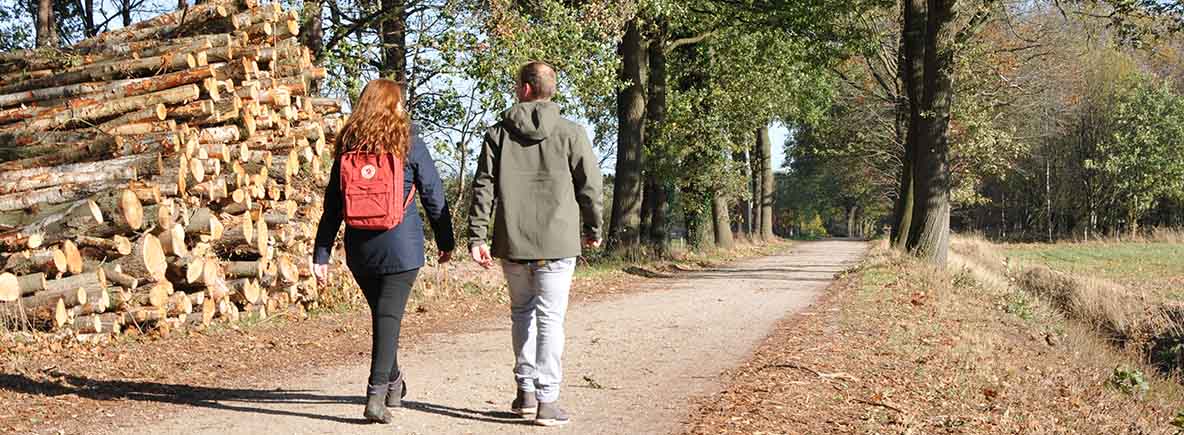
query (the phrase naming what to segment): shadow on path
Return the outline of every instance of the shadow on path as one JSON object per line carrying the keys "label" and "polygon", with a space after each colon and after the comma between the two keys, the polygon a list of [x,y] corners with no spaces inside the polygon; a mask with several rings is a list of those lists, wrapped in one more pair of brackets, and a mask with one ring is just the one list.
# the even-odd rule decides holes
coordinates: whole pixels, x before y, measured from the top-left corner
{"label": "shadow on path", "polygon": [[[357,405],[358,414],[365,402],[364,396],[342,396],[315,394],[305,390],[290,390],[234,389],[148,382],[97,380],[68,374],[52,373],[56,380],[35,380],[18,374],[0,374],[0,389],[27,394],[53,397],[71,395],[98,401],[114,401],[127,400],[162,403],[212,409],[277,416],[299,417],[348,424],[371,424],[362,417],[353,418],[296,411],[266,408],[252,405],[274,404],[287,405]],[[533,422],[510,412],[484,411],[413,401],[402,401],[405,409],[453,418],[493,423],[528,425]]]}
{"label": "shadow on path", "polygon": [[466,408],[459,408],[422,402],[403,400],[403,406],[405,409],[443,416],[453,418],[471,420],[482,422],[518,425],[533,425],[532,420],[523,418],[514,413],[502,411],[482,411]]}
{"label": "shadow on path", "polygon": [[364,418],[351,418],[286,410],[270,409],[251,405],[266,404],[309,405],[336,404],[363,405],[363,396],[338,396],[313,394],[303,390],[288,390],[234,389],[148,382],[98,380],[67,374],[58,373],[55,380],[35,380],[19,374],[0,374],[0,389],[33,395],[52,396],[73,395],[84,398],[101,401],[129,400],[162,403],[267,415],[299,417],[349,424],[367,424]]}

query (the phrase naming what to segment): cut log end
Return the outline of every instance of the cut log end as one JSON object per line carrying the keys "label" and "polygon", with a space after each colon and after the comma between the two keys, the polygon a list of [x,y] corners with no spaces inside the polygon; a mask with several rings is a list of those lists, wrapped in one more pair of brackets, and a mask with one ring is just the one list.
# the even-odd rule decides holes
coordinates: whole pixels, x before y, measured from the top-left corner
{"label": "cut log end", "polygon": [[135,192],[129,189],[122,192],[120,198],[120,211],[124,220],[131,229],[138,230],[142,228],[143,224],[143,207],[141,202]]}
{"label": "cut log end", "polygon": [[11,302],[17,300],[21,295],[20,288],[20,284],[17,277],[10,273],[0,274],[0,302]]}

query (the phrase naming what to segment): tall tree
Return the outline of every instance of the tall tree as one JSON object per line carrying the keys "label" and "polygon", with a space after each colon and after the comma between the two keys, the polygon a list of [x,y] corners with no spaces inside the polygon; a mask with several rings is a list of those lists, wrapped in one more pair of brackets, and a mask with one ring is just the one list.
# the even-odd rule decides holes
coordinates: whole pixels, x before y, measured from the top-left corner
{"label": "tall tree", "polygon": [[[380,25],[381,41],[383,52],[383,62],[379,72],[381,77],[389,78],[407,86],[407,53],[406,38],[407,34],[406,15],[406,0],[381,0],[380,5],[382,12],[385,16]],[[408,88],[408,98],[410,99],[414,89]]]}
{"label": "tall tree", "polygon": [[755,134],[750,153],[749,170],[751,177],[752,217],[752,236],[754,240],[763,240],[763,234],[761,231],[761,224],[763,221],[763,215],[765,211],[762,205],[762,198],[764,197],[763,170],[763,138],[768,134],[768,126],[763,126],[755,130]]}
{"label": "tall tree", "polygon": [[76,4],[80,14],[83,27],[84,36],[88,38],[95,36],[98,32],[95,21],[95,15],[94,0],[78,0]]}
{"label": "tall tree", "polygon": [[716,247],[722,249],[730,249],[734,247],[734,237],[732,232],[728,198],[722,191],[717,190],[714,195],[712,201],[713,231],[714,239]]}
{"label": "tall tree", "polygon": [[669,174],[671,155],[657,139],[662,135],[656,133],[666,124],[667,100],[668,96],[667,85],[668,78],[667,63],[667,53],[669,48],[665,42],[669,35],[669,22],[667,17],[659,16],[655,25],[654,36],[649,46],[648,61],[648,95],[646,109],[646,129],[650,134],[645,135],[644,139],[649,156],[646,160],[647,170],[646,174],[647,180],[646,200],[650,202],[649,232],[646,236],[650,244],[662,252],[667,251],[669,240],[669,219],[670,207],[669,200],[672,187]]}
{"label": "tall tree", "polygon": [[35,10],[36,14],[36,43],[38,48],[49,47],[56,47],[59,43],[57,35],[57,28],[55,20],[54,6],[52,0],[38,0],[37,6]]}
{"label": "tall tree", "polygon": [[772,161],[772,145],[768,125],[758,128],[757,141],[757,148],[759,148],[759,174],[760,194],[758,201],[760,210],[759,235],[762,240],[769,241],[775,238],[773,230],[773,213],[775,197],[774,172]]}
{"label": "tall tree", "polygon": [[[122,21],[122,26],[127,27],[131,25],[132,21],[132,13],[133,5],[132,0],[120,0],[119,7],[120,16]],[[195,1],[195,4],[199,4],[201,1]]]}
{"label": "tall tree", "polygon": [[608,234],[611,248],[630,248],[636,246],[640,239],[640,214],[642,206],[642,154],[645,134],[646,90],[645,70],[647,65],[646,57],[648,41],[643,37],[640,19],[635,17],[626,24],[625,34],[618,47],[621,60],[621,80],[626,86],[619,91],[617,100],[618,138],[612,212]]}
{"label": "tall tree", "polygon": [[322,58],[324,45],[323,16],[323,0],[305,0],[301,12],[301,33],[300,38],[302,43],[309,48],[313,57],[318,61]]}
{"label": "tall tree", "polygon": [[953,25],[956,0],[905,0],[903,13],[905,82],[910,105],[908,145],[912,152],[914,201],[908,240],[906,247],[910,252],[933,263],[944,265],[948,256],[950,211],[949,129],[951,108],[954,96],[954,57],[957,41],[973,35],[974,28],[987,18],[988,9],[981,9],[962,32],[956,32]]}

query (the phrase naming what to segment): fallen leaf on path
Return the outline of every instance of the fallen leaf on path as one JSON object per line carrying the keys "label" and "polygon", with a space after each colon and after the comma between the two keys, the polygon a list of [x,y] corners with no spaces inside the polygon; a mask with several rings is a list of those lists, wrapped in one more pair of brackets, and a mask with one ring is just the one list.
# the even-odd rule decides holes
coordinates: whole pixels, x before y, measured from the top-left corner
{"label": "fallen leaf on path", "polygon": [[589,376],[585,375],[583,379],[587,384],[590,388],[597,389],[604,389],[605,387]]}

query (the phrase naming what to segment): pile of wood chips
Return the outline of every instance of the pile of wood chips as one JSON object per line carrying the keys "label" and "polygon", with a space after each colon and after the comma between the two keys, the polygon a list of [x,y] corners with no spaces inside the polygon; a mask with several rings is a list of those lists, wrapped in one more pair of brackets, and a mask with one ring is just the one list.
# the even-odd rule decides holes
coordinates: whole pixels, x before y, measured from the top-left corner
{"label": "pile of wood chips", "polygon": [[298,41],[299,17],[276,3],[259,4],[257,0],[225,0],[207,2],[87,39],[69,48],[28,50],[0,54],[0,297],[0,318],[7,326],[72,331],[80,335],[115,334],[134,328],[171,330],[248,316],[261,318],[280,313],[302,316],[319,298],[308,264],[320,199],[333,137],[344,121],[339,100],[312,97],[312,83],[325,77],[325,70],[314,66],[308,49]]}

